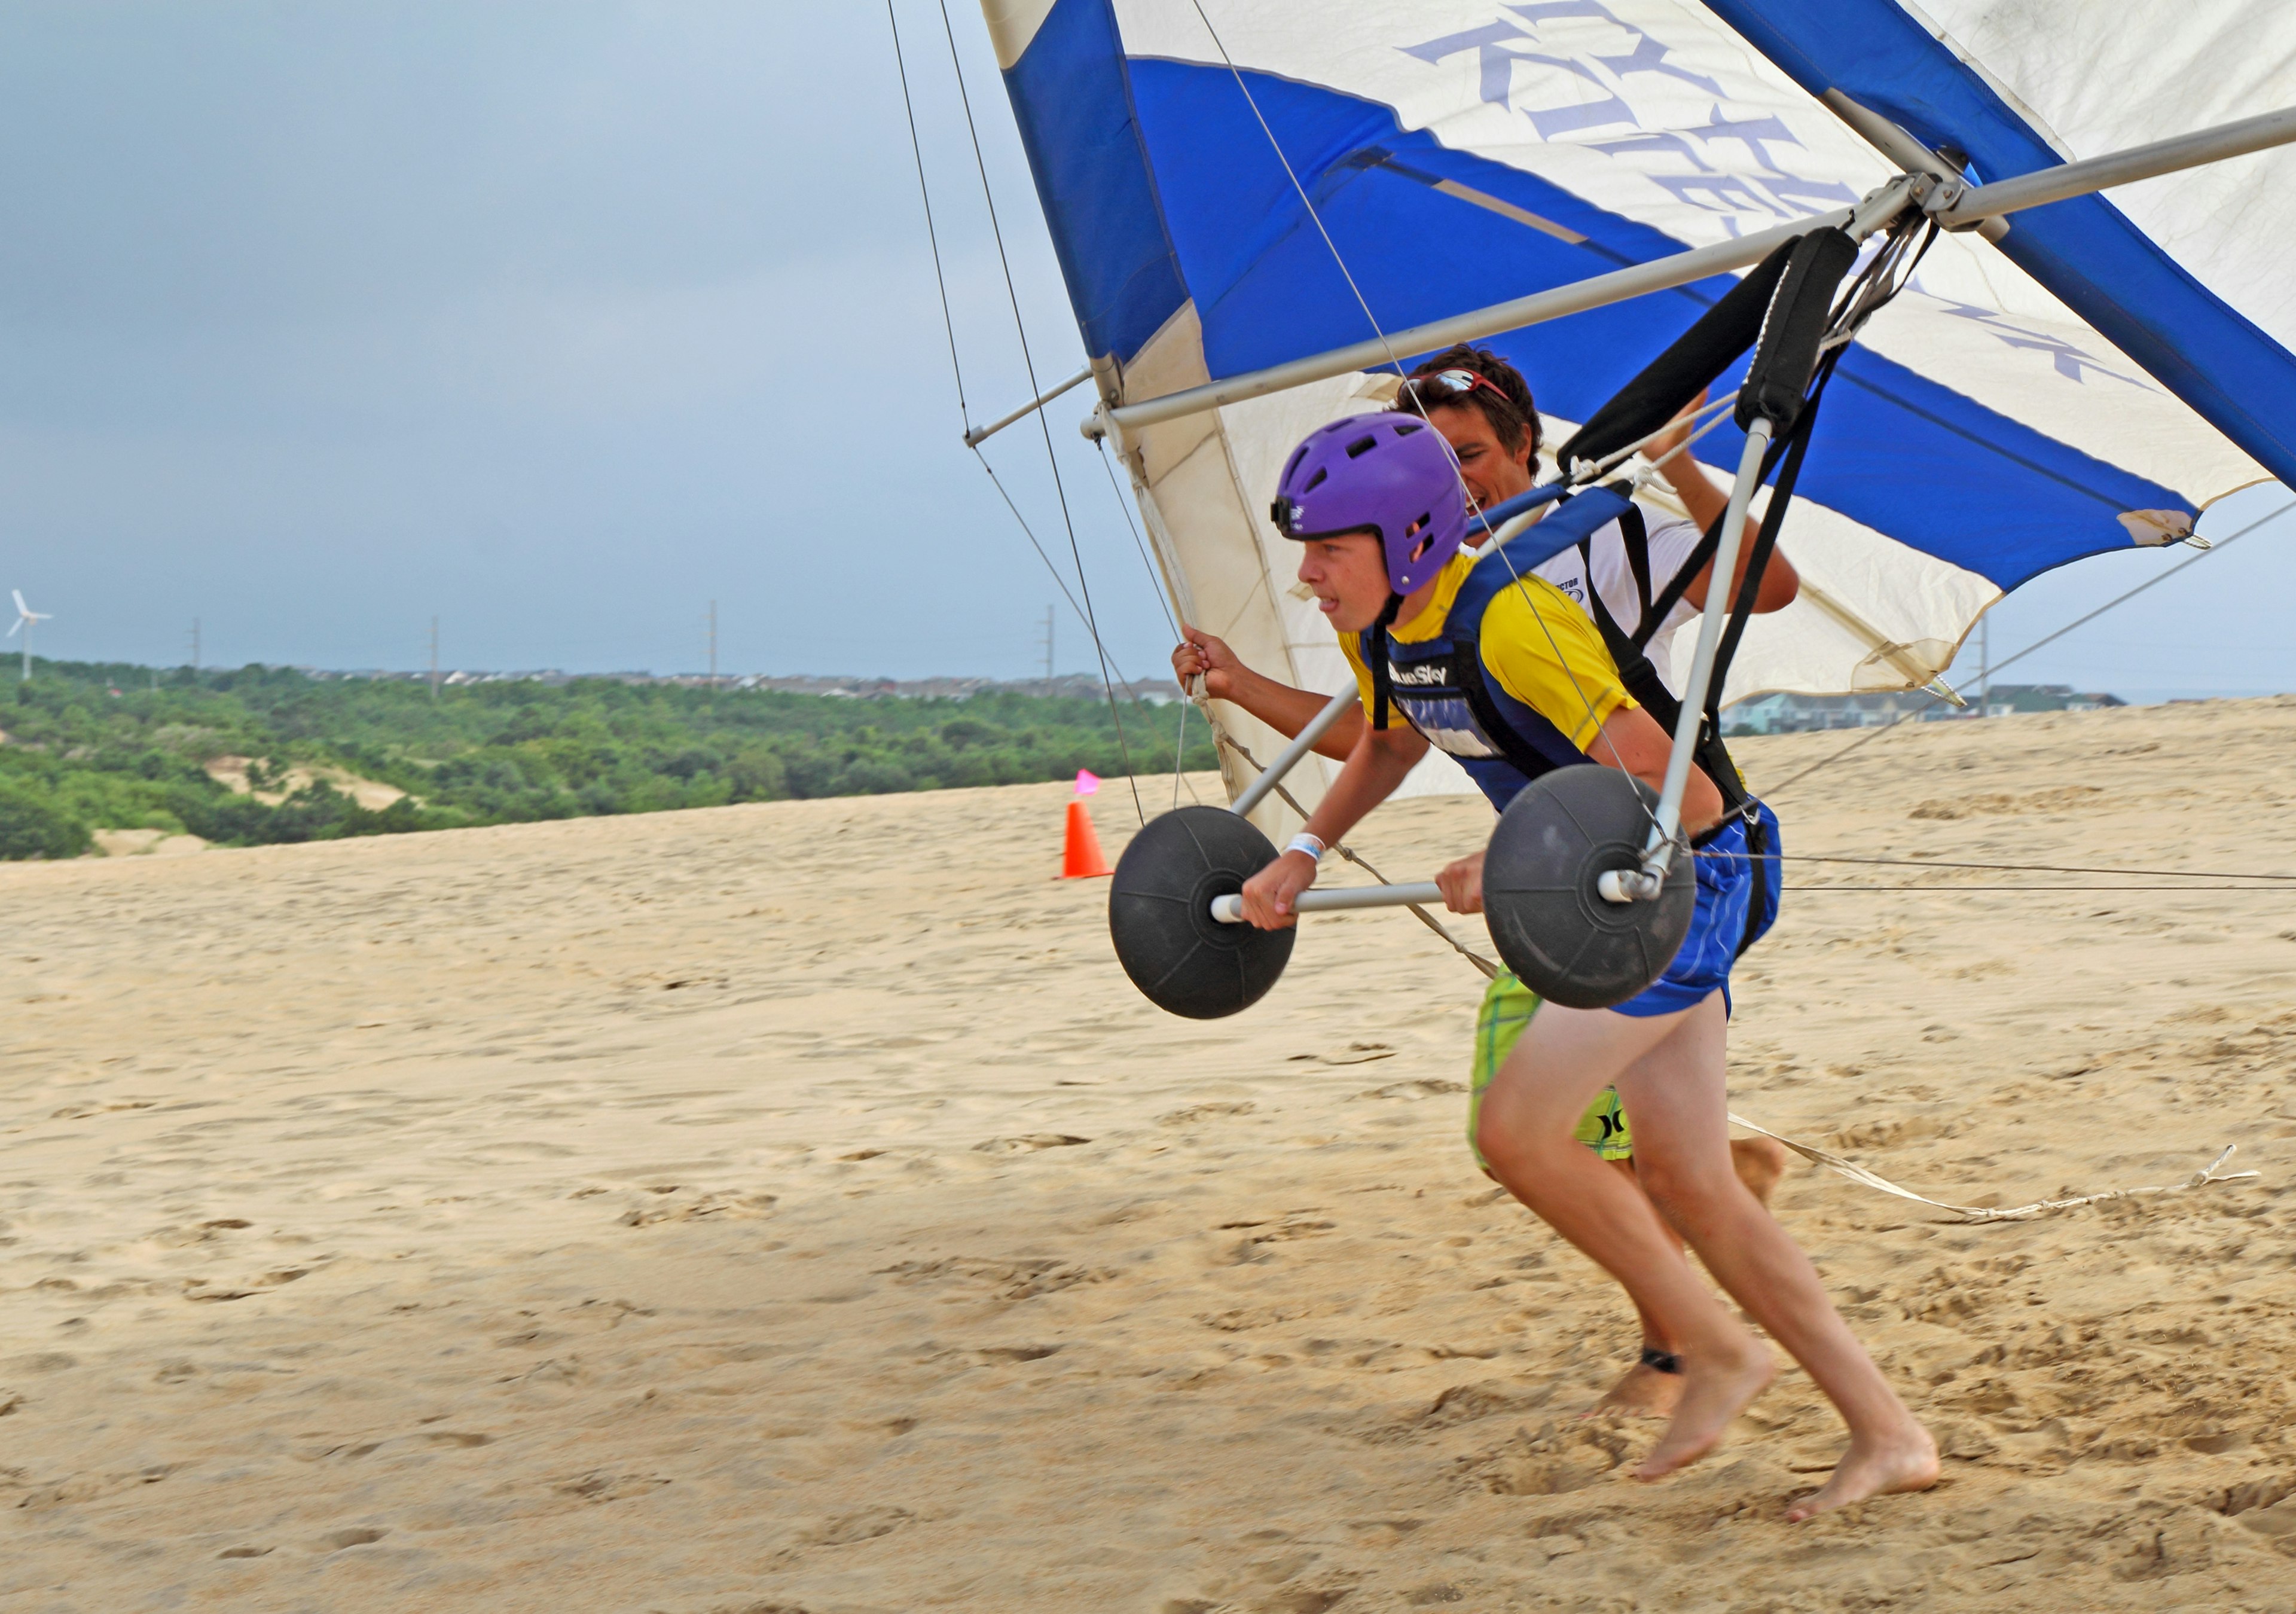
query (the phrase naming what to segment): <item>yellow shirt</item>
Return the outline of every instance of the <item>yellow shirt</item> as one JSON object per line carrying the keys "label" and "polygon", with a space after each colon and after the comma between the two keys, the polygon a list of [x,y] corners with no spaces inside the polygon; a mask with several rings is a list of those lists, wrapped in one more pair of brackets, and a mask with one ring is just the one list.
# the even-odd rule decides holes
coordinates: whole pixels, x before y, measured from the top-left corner
{"label": "yellow shirt", "polygon": [[[1494,596],[1480,626],[1480,643],[1484,667],[1507,693],[1536,710],[1583,750],[1614,710],[1633,704],[1593,619],[1568,596],[1541,577],[1528,572]],[[1400,644],[1418,643],[1437,636],[1464,580],[1480,557],[1461,553],[1446,567],[1427,605],[1417,616],[1388,630],[1390,639]],[[1366,714],[1373,705],[1372,680],[1351,635],[1341,635],[1339,641],[1355,673]]]}

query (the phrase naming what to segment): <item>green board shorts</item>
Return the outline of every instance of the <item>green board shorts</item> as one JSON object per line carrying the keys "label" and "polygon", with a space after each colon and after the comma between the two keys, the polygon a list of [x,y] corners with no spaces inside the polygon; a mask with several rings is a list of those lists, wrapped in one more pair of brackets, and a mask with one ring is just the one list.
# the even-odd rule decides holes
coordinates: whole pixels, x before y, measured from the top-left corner
{"label": "green board shorts", "polygon": [[[1477,1019],[1465,1138],[1480,1168],[1491,1175],[1479,1146],[1478,1131],[1481,1102],[1496,1074],[1539,1007],[1541,999],[1510,972],[1502,972],[1488,983]],[[1573,1135],[1608,1161],[1630,1159],[1633,1144],[1627,1119],[1615,1089],[1606,1087],[1586,1110]]]}

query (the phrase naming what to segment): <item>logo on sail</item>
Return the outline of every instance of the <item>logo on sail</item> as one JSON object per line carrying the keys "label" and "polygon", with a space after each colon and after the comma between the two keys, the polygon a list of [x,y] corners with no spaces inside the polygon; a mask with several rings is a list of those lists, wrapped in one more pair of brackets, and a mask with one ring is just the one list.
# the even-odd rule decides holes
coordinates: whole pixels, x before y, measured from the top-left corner
{"label": "logo on sail", "polygon": [[[1542,142],[1568,143],[1615,159],[1631,159],[1644,176],[1687,205],[1723,215],[1734,232],[1738,217],[1752,212],[1777,221],[1814,215],[1857,201],[1857,193],[1841,181],[1797,174],[1790,165],[1804,143],[1775,115],[1734,117],[1724,109],[1728,93],[1716,78],[1669,60],[1671,47],[1592,0],[1537,0],[1500,8],[1505,14],[1485,25],[1399,48],[1431,67],[1468,53],[1475,59],[1480,100],[1522,114]],[[1702,122],[1676,127],[1649,115],[1652,94],[1682,98],[1679,85],[1694,89],[1710,106]],[[1527,98],[1517,97],[1519,70],[1530,86]]]}

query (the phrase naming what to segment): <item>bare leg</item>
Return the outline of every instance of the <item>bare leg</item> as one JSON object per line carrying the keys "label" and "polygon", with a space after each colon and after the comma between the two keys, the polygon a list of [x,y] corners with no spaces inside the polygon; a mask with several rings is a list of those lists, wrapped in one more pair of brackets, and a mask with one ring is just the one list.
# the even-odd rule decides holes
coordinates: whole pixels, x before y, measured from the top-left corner
{"label": "bare leg", "polygon": [[[1638,1168],[1643,1186],[1718,1281],[1751,1315],[1799,1361],[1841,1412],[1850,1430],[1850,1447],[1827,1485],[1789,1513],[1796,1519],[1885,1492],[1926,1488],[1938,1477],[1935,1447],[1831,1305],[1809,1261],[1734,1172],[1728,1144],[1723,1057],[1726,1023],[1718,995],[1678,1017],[1674,1030],[1614,1077],[1635,1128]],[[1677,1464],[1711,1446],[1719,1428],[1670,1433],[1646,1469],[1671,1455]],[[1693,1397],[1686,1393],[1677,1429],[1690,1417]]]}
{"label": "bare leg", "polygon": [[[1595,1406],[1580,1415],[1583,1419],[1610,1416],[1666,1417],[1671,1415],[1680,1397],[1683,1381],[1679,1372],[1660,1370],[1647,1359],[1654,1353],[1672,1357],[1677,1350],[1656,1319],[1637,1304],[1643,1358],[1629,1367]],[[1632,1159],[1616,1159],[1606,1162],[1633,1181],[1636,1176]]]}
{"label": "bare leg", "polygon": [[1730,1146],[1733,1168],[1738,1179],[1761,1205],[1767,1208],[1791,1160],[1784,1146],[1767,1137],[1733,1138]]}
{"label": "bare leg", "polygon": [[[1674,1357],[1676,1349],[1654,1318],[1644,1313],[1640,1315],[1642,1345],[1645,1358],[1630,1366],[1595,1407],[1580,1416],[1588,1418],[1620,1414],[1652,1417],[1669,1416],[1679,1402],[1684,1381],[1678,1371],[1669,1371],[1651,1364],[1647,1358],[1653,1353]],[[1783,1146],[1766,1137],[1733,1139],[1730,1156],[1735,1175],[1759,1203],[1767,1206],[1785,1169],[1789,1157]],[[1612,1166],[1632,1172],[1632,1161],[1613,1161]]]}
{"label": "bare leg", "polygon": [[[1648,1197],[1572,1138],[1573,1126],[1593,1094],[1673,1038],[1685,1014],[1643,1020],[1600,1011],[1570,1011],[1551,1003],[1542,1006],[1484,1096],[1478,1140],[1490,1169],[1513,1193],[1622,1283],[1645,1318],[1685,1360],[1681,1405],[1665,1438],[1637,1473],[1653,1479],[1693,1459],[1716,1444],[1730,1420],[1767,1384],[1775,1369],[1769,1354],[1720,1303],[1689,1265]],[[1627,1101],[1632,1124],[1642,1125],[1632,1100]]]}

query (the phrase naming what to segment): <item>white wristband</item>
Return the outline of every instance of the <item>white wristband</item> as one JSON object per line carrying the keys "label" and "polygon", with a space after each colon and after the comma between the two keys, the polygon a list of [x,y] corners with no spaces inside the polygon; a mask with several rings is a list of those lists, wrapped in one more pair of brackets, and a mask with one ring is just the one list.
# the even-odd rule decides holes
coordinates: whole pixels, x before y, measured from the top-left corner
{"label": "white wristband", "polygon": [[1293,837],[1285,848],[1286,853],[1295,851],[1305,853],[1319,863],[1328,848],[1321,840],[1303,831]]}

